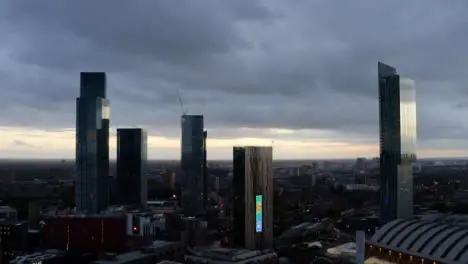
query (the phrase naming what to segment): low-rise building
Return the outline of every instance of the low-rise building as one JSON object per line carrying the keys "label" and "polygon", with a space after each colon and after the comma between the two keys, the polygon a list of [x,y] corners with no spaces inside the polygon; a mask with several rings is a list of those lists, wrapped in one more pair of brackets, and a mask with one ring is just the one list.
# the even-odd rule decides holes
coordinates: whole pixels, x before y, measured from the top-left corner
{"label": "low-rise building", "polygon": [[0,221],[17,221],[18,218],[17,217],[18,214],[16,209],[12,207],[8,206],[0,206]]}
{"label": "low-rise building", "polygon": [[16,252],[23,250],[27,248],[28,229],[27,222],[4,221],[0,223],[0,229],[1,251],[1,263],[7,263],[12,259],[16,258]]}
{"label": "low-rise building", "polygon": [[84,252],[97,254],[104,252],[122,252],[127,250],[127,244],[128,234],[126,229],[127,221],[126,216],[121,214],[111,215],[75,215],[57,216],[46,219],[44,229],[44,243],[46,248],[51,248],[79,252]]}
{"label": "low-rise building", "polygon": [[168,260],[182,260],[185,252],[182,243],[175,242],[156,240],[151,245],[143,247],[141,250],[137,250],[120,254],[105,254],[103,258],[97,261],[94,261],[93,264],[150,264],[159,263],[159,261]]}
{"label": "low-rise building", "polygon": [[260,264],[277,263],[278,259],[277,255],[274,251],[270,250],[253,250],[241,249],[219,248],[199,248],[188,248],[188,254],[185,255],[185,263],[194,264],[239,264],[256,263]]}
{"label": "low-rise building", "polygon": [[19,255],[9,261],[9,264],[49,264],[62,263],[61,260],[63,259],[64,253],[63,251],[57,250],[45,250],[47,251],[43,251],[25,254],[23,255]]}
{"label": "low-rise building", "polygon": [[421,219],[397,219],[386,224],[377,231],[366,243],[366,249],[365,254],[368,259],[376,259],[388,261],[396,263],[433,263],[456,264],[466,263],[468,256],[468,217],[465,215],[435,215],[433,216],[427,216]]}

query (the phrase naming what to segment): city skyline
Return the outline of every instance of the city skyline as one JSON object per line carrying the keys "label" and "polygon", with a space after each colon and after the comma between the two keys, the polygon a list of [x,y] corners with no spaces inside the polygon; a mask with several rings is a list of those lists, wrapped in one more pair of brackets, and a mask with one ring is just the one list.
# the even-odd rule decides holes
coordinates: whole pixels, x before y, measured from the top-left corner
{"label": "city skyline", "polygon": [[[393,4],[365,0],[351,3],[300,3],[289,5],[279,1],[218,1],[205,8],[192,3],[181,5],[176,2],[157,2],[138,5],[116,4],[111,13],[105,4],[84,1],[58,4],[51,0],[35,4],[7,0],[0,3],[1,34],[5,37],[0,40],[0,78],[2,82],[0,104],[0,158],[42,158],[71,159],[75,154],[74,112],[81,71],[103,71],[108,75],[108,98],[112,103],[110,130],[110,158],[116,159],[115,129],[119,127],[142,127],[148,131],[148,159],[180,159],[180,110],[176,91],[180,90],[187,112],[191,114],[203,114],[208,132],[208,159],[230,159],[232,145],[255,145],[274,146],[274,159],[322,159],[368,157],[378,157],[378,110],[376,62],[383,61],[396,67],[418,83],[418,157],[468,157],[467,123],[464,117],[468,112],[466,68],[468,61],[463,54],[468,41],[463,31],[468,21],[462,10],[466,10],[468,3],[459,2],[448,5],[436,2],[413,3],[397,9]],[[168,17],[175,12],[182,12],[184,19]],[[94,6],[89,12],[80,12],[88,5]],[[393,28],[383,36],[382,28]],[[107,21],[95,20],[103,16],[108,17]],[[162,25],[170,24],[171,30]]]}

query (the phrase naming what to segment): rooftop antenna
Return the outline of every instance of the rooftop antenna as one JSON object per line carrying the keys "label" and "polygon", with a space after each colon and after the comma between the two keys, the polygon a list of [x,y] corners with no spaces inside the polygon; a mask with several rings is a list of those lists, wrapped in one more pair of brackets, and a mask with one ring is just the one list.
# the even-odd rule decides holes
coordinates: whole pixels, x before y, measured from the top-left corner
{"label": "rooftop antenna", "polygon": [[178,90],[177,88],[177,95],[179,104],[183,115],[186,115],[186,113],[183,102],[180,92],[179,88]]}

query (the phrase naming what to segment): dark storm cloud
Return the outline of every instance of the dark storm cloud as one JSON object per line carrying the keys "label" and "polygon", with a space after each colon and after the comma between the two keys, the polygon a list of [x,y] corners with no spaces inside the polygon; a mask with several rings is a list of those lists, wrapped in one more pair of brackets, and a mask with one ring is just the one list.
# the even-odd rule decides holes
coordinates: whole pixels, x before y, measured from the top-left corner
{"label": "dark storm cloud", "polygon": [[176,135],[181,110],[178,103],[177,90],[181,92],[188,113],[205,113],[208,127],[233,136],[248,136],[248,132],[228,132],[233,127],[312,129],[326,129],[344,133],[358,133],[364,137],[376,137],[378,119],[376,65],[379,60],[396,66],[400,74],[416,80],[418,101],[419,134],[423,140],[442,138],[462,138],[467,128],[460,120],[468,113],[466,106],[468,56],[463,55],[468,42],[468,35],[464,33],[468,25],[468,1],[439,2],[435,1],[394,1],[390,3],[366,0],[345,2],[325,1],[297,1],[293,3],[275,0],[202,1],[137,1],[112,0],[102,1],[63,1],[58,0],[26,1],[7,0],[0,3],[0,32],[4,38],[0,39],[0,76],[2,80],[0,101],[8,114],[0,116],[1,125],[12,125],[61,128],[74,126],[75,98],[78,94],[79,71],[108,71],[112,126],[146,126],[159,135]]}

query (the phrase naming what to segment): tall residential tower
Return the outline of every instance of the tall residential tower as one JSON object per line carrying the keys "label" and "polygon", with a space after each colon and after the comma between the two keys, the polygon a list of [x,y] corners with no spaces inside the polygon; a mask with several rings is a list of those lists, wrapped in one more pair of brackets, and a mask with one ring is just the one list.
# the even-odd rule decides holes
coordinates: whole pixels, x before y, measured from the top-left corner
{"label": "tall residential tower", "polygon": [[203,170],[204,164],[204,126],[203,115],[183,115],[181,119],[181,166],[182,170],[181,189],[181,205],[187,215],[192,215],[202,211],[204,203],[203,198],[204,174]]}
{"label": "tall residential tower", "polygon": [[233,240],[236,246],[243,247],[250,249],[264,249],[273,247],[273,192],[272,157],[272,147],[234,147],[233,152],[233,190],[234,194],[233,211],[233,233],[234,235]]}
{"label": "tall residential tower", "polygon": [[109,201],[108,185],[109,167],[109,102],[106,98],[106,74],[103,72],[82,72],[80,76],[80,95],[77,99],[76,134],[76,182],[75,199],[77,210],[82,212],[91,213],[97,213],[106,208]]}
{"label": "tall residential tower", "polygon": [[143,208],[146,206],[148,194],[147,185],[147,180],[145,172],[147,163],[147,135],[146,131],[140,128],[121,128],[117,130],[117,179],[119,202],[125,204],[139,205]]}
{"label": "tall residential tower", "polygon": [[204,208],[206,208],[208,200],[208,175],[207,156],[207,132],[205,129],[204,134],[203,148],[204,150],[203,169],[203,202]]}
{"label": "tall residential tower", "polygon": [[416,109],[415,84],[413,80],[400,77],[397,73],[395,68],[379,62],[378,67],[380,118],[380,181],[381,203],[381,218],[384,223],[388,222],[397,218],[410,218],[413,214],[413,164],[416,160]]}

